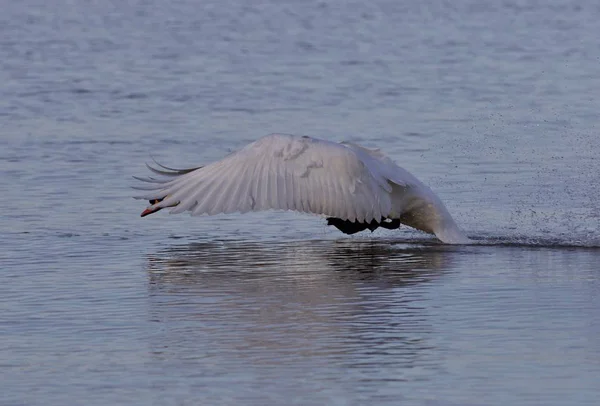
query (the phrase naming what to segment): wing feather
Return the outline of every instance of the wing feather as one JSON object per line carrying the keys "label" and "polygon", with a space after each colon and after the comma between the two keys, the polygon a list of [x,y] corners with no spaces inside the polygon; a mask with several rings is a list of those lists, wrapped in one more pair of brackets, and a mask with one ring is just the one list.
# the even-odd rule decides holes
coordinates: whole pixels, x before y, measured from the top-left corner
{"label": "wing feather", "polygon": [[323,186],[321,183],[321,178],[319,173],[315,173],[311,176],[312,184],[310,189],[311,193],[311,200],[314,204],[313,211],[319,213],[323,213],[322,202],[322,198],[324,193]]}
{"label": "wing feather", "polygon": [[284,166],[286,174],[287,196],[287,208],[290,210],[299,210],[297,204],[299,196],[295,178],[291,170],[286,166]]}
{"label": "wing feather", "polygon": [[307,137],[273,134],[262,138],[220,161],[202,167],[189,170],[160,167],[168,171],[148,167],[156,174],[168,176],[165,180],[149,178],[144,186],[150,193],[141,197],[149,200],[163,199],[153,205],[154,209],[172,206],[172,214],[190,210],[193,215],[255,211],[270,209],[294,210],[353,220],[366,221],[377,220],[388,215],[391,209],[391,182],[398,183],[393,171],[395,165],[384,156],[369,154],[368,150],[348,144],[344,145]]}
{"label": "wing feather", "polygon": [[325,176],[322,177],[323,197],[323,211],[326,212],[330,212],[331,210],[332,204],[331,204],[333,200],[332,197],[332,193],[331,186],[329,181],[329,177]]}
{"label": "wing feather", "polygon": [[215,186],[215,192],[211,200],[211,206],[208,212],[210,214],[216,214],[220,212],[227,212],[228,207],[233,203],[233,195],[231,191],[236,188],[240,178],[235,176],[236,172],[234,168],[229,167],[225,167],[222,174],[220,174],[221,181]]}
{"label": "wing feather", "polygon": [[322,191],[321,196],[319,200],[320,204],[320,212],[326,212],[330,211],[327,206],[327,201],[329,192],[326,183],[326,176],[322,176],[325,175],[320,171],[321,172],[319,178],[319,184]]}

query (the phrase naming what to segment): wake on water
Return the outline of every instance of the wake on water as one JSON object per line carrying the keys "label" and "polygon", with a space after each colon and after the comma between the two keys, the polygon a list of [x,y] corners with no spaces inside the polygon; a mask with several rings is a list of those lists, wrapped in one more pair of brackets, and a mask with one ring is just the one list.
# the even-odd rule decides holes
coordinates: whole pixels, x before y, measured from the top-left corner
{"label": "wake on water", "polygon": [[[425,234],[413,235],[409,236],[393,238],[377,236],[356,236],[331,239],[320,239],[302,238],[284,241],[276,240],[250,241],[244,238],[237,238],[213,240],[214,244],[225,246],[232,244],[247,244],[261,246],[265,248],[298,244],[303,245],[336,244],[359,247],[366,245],[371,245],[397,247],[405,244],[407,248],[420,246],[459,250],[461,247],[480,246],[494,247],[553,248],[559,249],[566,248],[600,249],[600,236],[583,236],[565,235],[556,237],[548,236],[515,235],[467,234],[472,241],[470,244],[454,245],[445,244],[434,237]],[[190,245],[205,244],[206,242],[195,242],[193,237],[189,235]],[[189,239],[184,236],[170,236],[171,239]]]}
{"label": "wake on water", "polygon": [[475,243],[470,245],[500,246],[523,247],[558,248],[596,248],[600,249],[600,238],[585,238],[561,236],[562,237],[535,237],[524,235],[516,235],[514,236],[469,236]]}

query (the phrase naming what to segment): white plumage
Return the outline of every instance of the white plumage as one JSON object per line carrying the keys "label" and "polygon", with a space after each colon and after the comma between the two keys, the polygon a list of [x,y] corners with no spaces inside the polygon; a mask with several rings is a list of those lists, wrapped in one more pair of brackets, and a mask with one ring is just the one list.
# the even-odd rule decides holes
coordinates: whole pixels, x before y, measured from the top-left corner
{"label": "white plumage", "polygon": [[342,231],[349,233],[379,226],[390,228],[386,219],[395,220],[407,225],[435,235],[445,243],[468,243],[468,239],[459,229],[438,197],[427,187],[406,170],[400,167],[379,151],[367,149],[352,143],[336,143],[303,136],[272,134],[263,137],[221,160],[199,168],[176,170],[164,167],[167,171],[150,168],[154,172],[167,177],[163,179],[137,178],[150,184],[136,189],[149,191],[146,195],[136,197],[153,203],[141,215],[145,216],[166,207],[172,207],[171,213],[191,211],[193,215],[257,211],[272,209],[288,210],[325,215]]}

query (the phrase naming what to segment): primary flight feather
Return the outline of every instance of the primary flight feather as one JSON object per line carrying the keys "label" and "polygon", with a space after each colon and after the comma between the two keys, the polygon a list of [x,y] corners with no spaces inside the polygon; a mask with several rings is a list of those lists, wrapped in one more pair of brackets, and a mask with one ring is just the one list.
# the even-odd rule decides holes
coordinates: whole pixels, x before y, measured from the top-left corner
{"label": "primary flight feather", "polygon": [[469,239],[460,230],[441,201],[432,190],[380,152],[349,143],[336,143],[309,137],[280,134],[273,134],[263,137],[221,160],[202,167],[187,169],[173,169],[159,165],[162,169],[147,167],[164,178],[135,178],[149,184],[137,188],[148,193],[135,198],[149,200],[151,205],[142,213],[142,217],[170,206],[172,214],[190,211],[194,215],[257,211],[272,209],[290,210],[327,216],[328,223],[349,234],[368,229],[373,230],[379,227],[398,228],[401,223],[435,235],[445,243],[468,243]]}

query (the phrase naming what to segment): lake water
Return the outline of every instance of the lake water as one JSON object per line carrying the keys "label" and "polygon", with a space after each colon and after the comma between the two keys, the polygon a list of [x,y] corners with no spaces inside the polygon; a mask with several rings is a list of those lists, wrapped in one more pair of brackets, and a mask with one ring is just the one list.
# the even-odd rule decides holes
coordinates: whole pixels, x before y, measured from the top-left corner
{"label": "lake water", "polygon": [[[415,2],[377,1],[134,1],[27,1],[0,1],[0,245],[0,404],[5,405],[286,405],[596,405],[600,396],[600,148],[597,124],[600,107],[600,9],[594,1]],[[346,237],[317,217],[277,212],[209,217],[170,216],[164,212],[140,219],[145,203],[131,199],[132,175],[144,175],[150,157],[179,168],[213,161],[271,131],[302,134],[379,148],[438,192],[459,224],[478,244],[447,247],[431,237],[405,228]]]}

